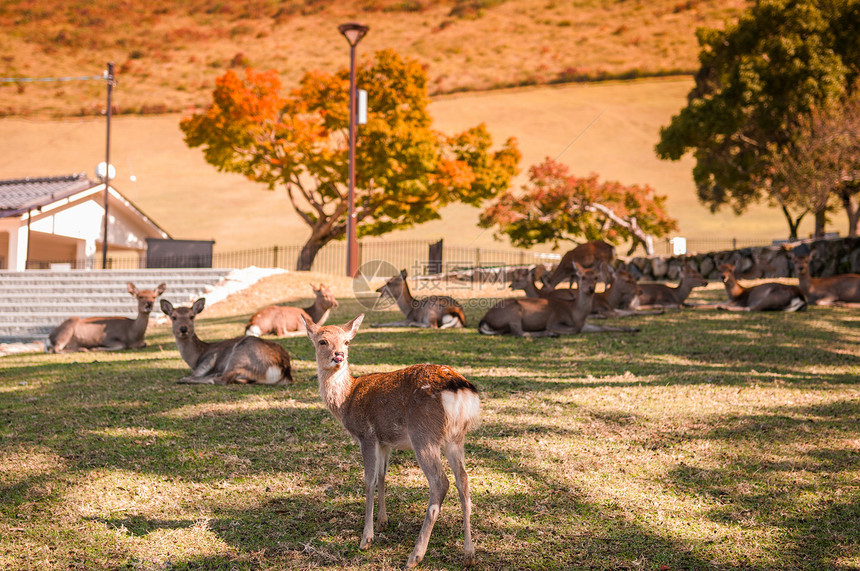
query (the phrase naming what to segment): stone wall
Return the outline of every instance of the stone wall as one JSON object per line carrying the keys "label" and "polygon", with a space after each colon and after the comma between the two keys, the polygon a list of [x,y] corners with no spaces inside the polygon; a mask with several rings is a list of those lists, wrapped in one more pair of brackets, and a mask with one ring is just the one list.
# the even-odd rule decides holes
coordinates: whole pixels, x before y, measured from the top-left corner
{"label": "stone wall", "polygon": [[789,250],[801,253],[817,252],[811,261],[810,270],[813,278],[846,273],[860,273],[860,237],[850,238],[792,242],[784,245],[748,248],[700,254],[690,253],[685,256],[674,257],[660,256],[631,258],[626,263],[626,267],[637,279],[645,281],[678,280],[681,266],[685,264],[693,266],[708,280],[720,280],[719,267],[722,263],[735,263],[736,271],[741,274],[753,268],[756,257],[773,268],[763,277],[795,277],[792,265],[788,257]]}

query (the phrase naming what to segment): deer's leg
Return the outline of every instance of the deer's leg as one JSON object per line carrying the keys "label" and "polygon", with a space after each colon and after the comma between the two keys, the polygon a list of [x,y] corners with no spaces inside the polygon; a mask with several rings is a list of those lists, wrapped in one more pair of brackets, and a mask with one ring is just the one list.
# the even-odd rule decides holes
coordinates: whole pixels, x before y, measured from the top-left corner
{"label": "deer's leg", "polygon": [[637,332],[640,330],[637,328],[627,327],[605,326],[601,326],[585,323],[580,331],[584,333],[597,332]]}
{"label": "deer's leg", "polygon": [[471,506],[468,476],[465,467],[464,443],[461,441],[448,443],[444,451],[445,455],[453,471],[461,505],[464,529],[464,566],[475,565],[475,550],[471,535]]}
{"label": "deer's leg", "polygon": [[380,446],[379,449],[377,467],[377,488],[379,508],[376,521],[376,529],[381,530],[388,524],[388,517],[386,507],[386,487],[385,480],[389,462],[390,452],[390,448]]}
{"label": "deer's leg", "polygon": [[374,503],[374,494],[378,479],[379,469],[379,465],[382,461],[379,446],[377,442],[361,442],[361,451],[364,467],[365,486],[366,498],[365,505],[366,509],[365,516],[365,523],[360,544],[360,549],[367,549],[373,541],[374,535],[373,519]]}
{"label": "deer's leg", "polygon": [[442,503],[449,487],[449,483],[443,469],[438,447],[428,443],[413,442],[419,465],[427,478],[429,486],[430,496],[427,511],[415,547],[406,564],[407,569],[414,568],[424,557],[431,533],[440,512]]}
{"label": "deer's leg", "polygon": [[193,374],[191,376],[187,376],[179,379],[175,382],[178,384],[216,384],[215,380],[215,376],[197,376]]}

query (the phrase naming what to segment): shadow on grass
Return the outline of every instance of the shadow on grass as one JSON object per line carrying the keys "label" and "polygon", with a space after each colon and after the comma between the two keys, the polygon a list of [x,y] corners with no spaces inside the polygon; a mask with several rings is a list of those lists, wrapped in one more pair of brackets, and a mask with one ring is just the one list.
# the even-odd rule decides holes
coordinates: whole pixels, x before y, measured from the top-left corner
{"label": "shadow on grass", "polygon": [[[394,456],[390,504],[392,523],[369,553],[356,552],[364,510],[359,451],[319,402],[314,375],[313,348],[306,338],[279,339],[296,361],[299,383],[286,387],[176,385],[171,382],[188,371],[162,331],[163,342],[138,352],[84,355],[78,362],[32,357],[0,371],[1,452],[34,449],[51,451],[60,458],[58,467],[12,473],[0,481],[3,519],[13,521],[17,512],[53,513],[71,488],[106,470],[145,475],[176,483],[242,482],[244,478],[292,478],[308,491],[274,497],[257,505],[240,499],[238,508],[210,498],[200,499],[192,511],[213,514],[206,528],[233,547],[233,555],[186,559],[189,567],[216,568],[229,565],[235,553],[273,552],[260,567],[279,561],[334,568],[405,560],[412,547],[426,507],[427,489],[419,472],[416,485],[402,482],[417,470],[411,452]],[[839,390],[857,383],[856,331],[845,327],[840,313],[744,315],[680,312],[632,321],[644,330],[638,335],[613,334],[530,340],[479,336],[475,330],[361,330],[351,354],[356,374],[432,360],[468,370],[490,400],[521,392],[552,400],[554,394],[581,388],[645,385],[748,384],[763,374],[794,387]],[[856,435],[858,403],[846,400],[822,406],[779,407],[757,414],[732,414],[703,420],[706,427],[665,435],[674,441],[711,440],[727,451],[726,457],[709,456],[715,466],[674,465],[666,481],[683,492],[716,503],[707,517],[719,523],[779,528],[789,536],[777,545],[779,560],[797,568],[832,568],[841,551],[857,548],[845,531],[858,528],[858,500],[843,479],[857,472],[858,454],[849,444]],[[657,568],[712,569],[705,540],[673,540],[665,530],[626,520],[623,510],[590,501],[560,475],[536,469],[492,440],[541,434],[567,441],[583,438],[582,426],[589,421],[631,433],[647,420],[632,412],[581,408],[565,412],[573,423],[567,427],[545,421],[511,424],[488,419],[480,430],[480,444],[468,443],[469,464],[535,482],[533,491],[484,492],[474,498],[479,561],[486,568]],[[463,550],[456,494],[450,492],[423,566],[442,568],[458,566]],[[156,530],[193,528],[195,521],[131,514],[120,518],[91,519],[141,538]],[[496,404],[498,411],[535,416],[535,407],[515,402]],[[834,482],[824,501],[807,506],[802,493],[818,491]],[[786,460],[780,446],[803,450],[803,460]],[[738,561],[722,567],[765,570],[767,566]],[[843,436],[844,447],[827,444],[815,435]],[[235,326],[237,319],[212,319],[213,330]],[[828,476],[804,482],[803,472]],[[628,434],[632,447],[643,442]]]}

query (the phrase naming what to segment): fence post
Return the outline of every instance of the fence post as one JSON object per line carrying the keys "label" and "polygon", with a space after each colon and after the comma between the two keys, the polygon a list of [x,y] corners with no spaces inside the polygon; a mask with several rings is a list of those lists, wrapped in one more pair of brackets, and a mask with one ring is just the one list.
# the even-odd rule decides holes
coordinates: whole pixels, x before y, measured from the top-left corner
{"label": "fence post", "polygon": [[737,250],[737,240],[738,239],[734,238],[732,240],[732,248],[733,250]]}
{"label": "fence post", "polygon": [[276,244],[273,248],[273,268],[278,268],[278,247]]}

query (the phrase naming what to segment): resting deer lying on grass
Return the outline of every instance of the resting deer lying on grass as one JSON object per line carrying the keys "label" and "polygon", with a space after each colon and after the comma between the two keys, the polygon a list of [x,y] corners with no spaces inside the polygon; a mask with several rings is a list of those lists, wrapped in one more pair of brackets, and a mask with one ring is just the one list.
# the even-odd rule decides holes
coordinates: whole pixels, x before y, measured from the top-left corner
{"label": "resting deer lying on grass", "polygon": [[[614,269],[610,266],[603,264],[601,269],[610,276],[606,281],[607,285],[604,291],[595,293],[593,299],[591,317],[617,317],[641,314],[659,314],[663,311],[643,312],[638,312],[631,308],[639,293],[639,287],[634,277],[627,270]],[[527,297],[534,298],[561,299],[575,302],[577,291],[570,289],[554,289],[550,286],[545,285],[539,289],[535,283],[540,277],[539,270],[532,269],[515,275],[510,285],[511,289],[515,290],[519,289],[524,291]]]}
{"label": "resting deer lying on grass", "polygon": [[185,362],[192,368],[192,374],[177,381],[178,383],[227,385],[231,383],[281,385],[292,381],[290,357],[286,350],[277,343],[251,336],[244,336],[213,343],[204,342],[195,334],[194,317],[204,309],[205,297],[195,301],[191,307],[174,307],[169,301],[161,299],[161,309],[172,321],[172,329],[180,355]]}
{"label": "resting deer lying on grass", "polygon": [[448,296],[430,296],[418,299],[413,298],[406,282],[407,274],[406,270],[402,270],[399,274],[393,277],[376,291],[384,296],[388,295],[395,300],[399,308],[406,318],[402,321],[370,325],[374,327],[417,327],[440,328],[465,327],[466,319],[462,306],[455,300]]}
{"label": "resting deer lying on grass", "polygon": [[259,337],[263,335],[272,334],[282,337],[292,332],[305,334],[305,328],[300,316],[308,318],[318,325],[322,325],[327,319],[331,309],[338,307],[338,303],[329,287],[321,283],[318,288],[311,285],[315,295],[314,304],[304,309],[295,307],[273,305],[267,306],[257,311],[250,319],[245,328],[245,334]]}
{"label": "resting deer lying on grass", "polygon": [[634,328],[601,326],[586,323],[586,317],[591,313],[595,286],[598,280],[597,274],[594,270],[584,268],[573,261],[576,269],[577,296],[575,301],[549,298],[522,298],[502,300],[487,311],[477,327],[480,334],[493,335],[509,333],[518,336],[539,337],[586,332],[617,331],[634,332],[639,330]]}
{"label": "resting deer lying on grass", "polygon": [[360,544],[361,549],[368,549],[374,537],[374,490],[378,490],[379,511],[376,523],[379,530],[388,523],[385,499],[385,478],[391,449],[414,449],[419,465],[427,478],[430,490],[429,505],[415,546],[406,564],[407,568],[415,567],[424,557],[431,533],[449,486],[440,457],[441,449],[453,470],[462,509],[465,541],[464,565],[473,565],[475,556],[470,524],[471,506],[468,476],[465,469],[464,435],[479,422],[480,400],[477,388],[450,367],[431,364],[414,365],[394,372],[368,374],[357,378],[351,375],[348,365],[349,343],[355,336],[363,318],[363,313],[343,326],[319,326],[306,321],[307,335],[315,347],[320,395],[327,408],[359,444],[363,461],[366,499],[365,522]]}
{"label": "resting deer lying on grass", "polygon": [[671,287],[665,284],[657,283],[639,283],[641,291],[634,303],[634,307],[667,307],[680,308],[685,302],[693,288],[708,286],[708,281],[696,270],[686,265],[681,268],[680,280],[677,287]]}
{"label": "resting deer lying on grass", "polygon": [[799,286],[805,295],[808,303],[815,305],[844,305],[855,306],[860,305],[860,274],[842,274],[819,278],[811,278],[809,264],[816,251],[812,250],[811,255],[806,255],[790,253],[789,257],[793,263],[799,279]]}
{"label": "resting deer lying on grass", "polygon": [[696,308],[714,308],[735,311],[785,311],[789,312],[806,310],[807,304],[804,294],[797,286],[775,282],[768,282],[747,288],[742,286],[738,283],[734,274],[734,267],[730,264],[721,264],[720,269],[728,298],[728,303],[700,305]]}
{"label": "resting deer lying on grass", "polygon": [[82,350],[117,350],[146,347],[144,338],[155,299],[166,290],[166,284],[162,283],[154,290],[140,290],[131,282],[127,283],[128,292],[138,300],[138,316],[134,319],[123,317],[92,317],[88,318],[72,317],[67,319],[51,332],[46,343],[46,351],[53,353]]}

